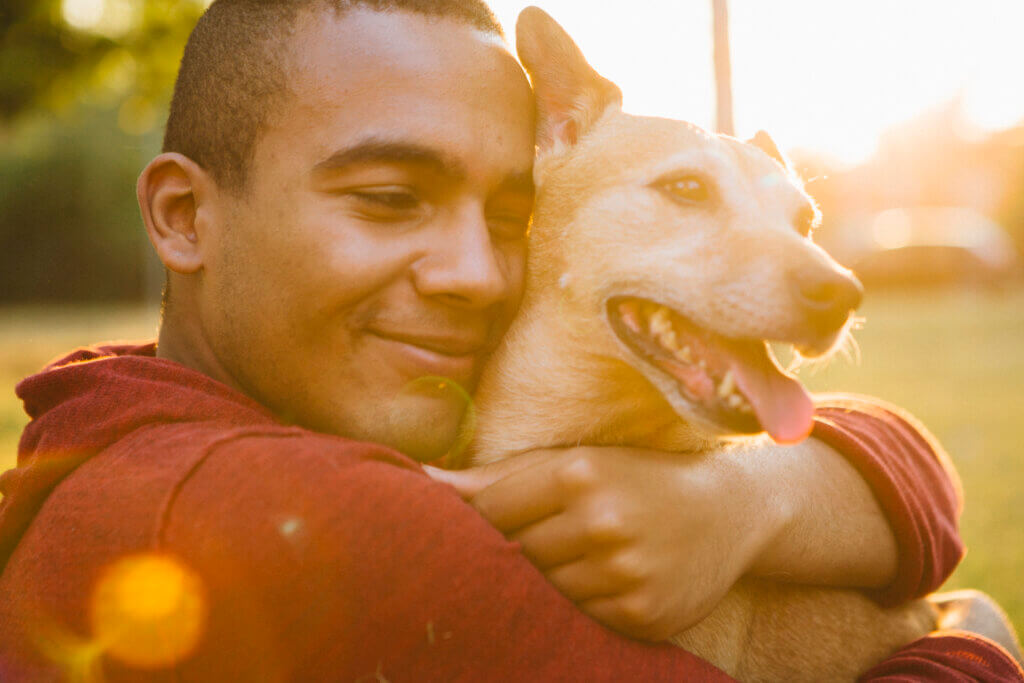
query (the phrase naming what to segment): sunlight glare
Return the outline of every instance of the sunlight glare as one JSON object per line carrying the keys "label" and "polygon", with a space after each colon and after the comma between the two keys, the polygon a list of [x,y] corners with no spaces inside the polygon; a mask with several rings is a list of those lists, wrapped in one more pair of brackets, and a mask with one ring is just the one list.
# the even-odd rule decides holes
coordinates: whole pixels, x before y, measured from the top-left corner
{"label": "sunlight glare", "polygon": [[884,249],[896,249],[905,246],[910,243],[912,232],[912,219],[906,211],[901,209],[892,209],[883,212],[876,217],[872,226],[872,235],[877,245]]}
{"label": "sunlight glare", "polygon": [[[864,0],[858,3],[816,2],[812,0],[729,0],[736,130],[739,137],[749,137],[760,128],[768,131],[784,150],[805,149],[848,166],[872,157],[882,133],[962,94],[968,120],[988,132],[1024,121],[1024,89],[1017,87],[1024,70],[1024,43],[1017,35],[1024,24],[1024,4],[1016,0],[979,0],[975,2],[937,3],[926,0]],[[615,3],[586,0],[548,0],[541,5],[571,34],[593,66],[623,89],[626,111],[683,119],[708,128],[714,115],[710,0],[671,3],[649,0]],[[491,4],[512,39],[517,13],[529,3],[518,0],[494,0]]]}

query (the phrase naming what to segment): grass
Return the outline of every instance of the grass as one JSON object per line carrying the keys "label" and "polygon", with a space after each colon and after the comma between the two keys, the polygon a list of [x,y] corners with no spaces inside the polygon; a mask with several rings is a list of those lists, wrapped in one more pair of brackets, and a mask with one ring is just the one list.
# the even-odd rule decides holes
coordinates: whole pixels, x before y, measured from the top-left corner
{"label": "grass", "polygon": [[1020,629],[1024,624],[1024,509],[1020,504],[1024,473],[1024,326],[1024,290],[1007,293],[956,292],[941,294],[933,292],[870,298],[861,309],[867,324],[856,335],[861,351],[861,364],[835,362],[823,371],[803,377],[812,389],[848,390],[878,396],[910,410],[932,430],[949,452],[962,478],[965,502],[961,528],[969,553],[946,587],[975,587],[990,593],[1000,602]]}
{"label": "grass", "polygon": [[[1004,606],[1017,626],[1024,626],[1024,511],[1019,490],[1024,483],[1024,460],[1021,416],[1024,412],[1024,298],[1023,290],[1006,293],[932,292],[869,297],[861,311],[868,323],[857,335],[862,357],[859,365],[838,361],[817,372],[803,371],[804,380],[815,390],[840,389],[875,395],[907,408],[928,425],[948,449],[962,477],[966,502],[961,527],[969,548],[968,556],[946,587],[975,587],[989,592]],[[13,465],[18,435],[27,421],[13,392],[13,383],[70,348],[103,340],[152,337],[158,319],[155,310],[139,308],[85,308],[65,309],[19,308],[0,311],[0,443],[0,469]]]}

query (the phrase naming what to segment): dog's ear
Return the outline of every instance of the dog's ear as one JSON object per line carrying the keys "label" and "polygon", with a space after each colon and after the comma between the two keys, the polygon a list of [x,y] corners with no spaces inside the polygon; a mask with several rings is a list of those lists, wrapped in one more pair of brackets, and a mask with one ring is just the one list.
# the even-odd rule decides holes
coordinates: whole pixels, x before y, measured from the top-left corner
{"label": "dog's ear", "polygon": [[541,153],[559,144],[574,144],[609,105],[616,104],[621,105],[622,93],[615,84],[599,75],[588,63],[577,45],[559,24],[540,8],[530,6],[520,12],[516,27],[516,44],[519,58],[531,79],[537,101],[537,145]]}
{"label": "dog's ear", "polygon": [[785,168],[790,168],[789,162],[779,149],[773,139],[763,130],[758,130],[754,137],[746,141],[746,142],[762,150],[769,156],[777,161]]}

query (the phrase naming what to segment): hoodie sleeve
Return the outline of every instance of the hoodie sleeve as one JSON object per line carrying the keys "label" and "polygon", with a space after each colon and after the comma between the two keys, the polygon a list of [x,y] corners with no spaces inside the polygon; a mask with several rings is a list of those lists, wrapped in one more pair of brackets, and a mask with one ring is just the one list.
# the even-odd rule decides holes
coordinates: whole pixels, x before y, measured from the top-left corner
{"label": "hoodie sleeve", "polygon": [[873,399],[844,395],[819,396],[813,435],[842,453],[868,483],[887,517],[895,535],[899,550],[899,565],[896,577],[890,585],[868,593],[882,605],[893,605],[922,596],[938,588],[951,574],[964,555],[964,547],[959,535],[958,521],[962,506],[959,480],[948,456],[932,435],[906,412]]}
{"label": "hoodie sleeve", "polygon": [[997,644],[985,638],[962,631],[947,631],[934,633],[911,643],[868,671],[859,679],[859,683],[912,683],[924,681],[942,681],[950,683],[1007,683],[1015,681],[1024,681],[1024,671],[1008,652]]}
{"label": "hoodie sleeve", "polygon": [[415,466],[401,467],[382,462],[380,447],[316,437],[249,437],[225,443],[207,456],[178,490],[161,532],[163,549],[187,558],[206,583],[210,601],[207,631],[196,654],[179,669],[183,680],[589,680],[732,680],[706,662],[676,647],[632,641],[598,625],[558,593],[512,544],[491,527],[448,486],[432,481]]}

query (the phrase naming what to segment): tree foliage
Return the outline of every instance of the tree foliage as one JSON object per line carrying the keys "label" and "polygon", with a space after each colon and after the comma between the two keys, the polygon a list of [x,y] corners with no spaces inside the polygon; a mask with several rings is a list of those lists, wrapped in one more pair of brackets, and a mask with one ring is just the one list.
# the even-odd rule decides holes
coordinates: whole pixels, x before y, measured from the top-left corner
{"label": "tree foliage", "polygon": [[7,0],[0,9],[0,118],[7,120],[38,110],[67,111],[83,101],[118,102],[123,108],[120,114],[122,125],[130,132],[155,118],[152,113],[171,88],[185,40],[207,3],[196,0]]}
{"label": "tree foliage", "polygon": [[161,279],[139,219],[134,193],[134,181],[142,167],[159,149],[161,130],[173,81],[187,36],[207,3],[200,0],[2,0],[0,10],[0,302],[136,299],[151,292]]}

